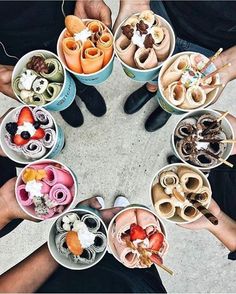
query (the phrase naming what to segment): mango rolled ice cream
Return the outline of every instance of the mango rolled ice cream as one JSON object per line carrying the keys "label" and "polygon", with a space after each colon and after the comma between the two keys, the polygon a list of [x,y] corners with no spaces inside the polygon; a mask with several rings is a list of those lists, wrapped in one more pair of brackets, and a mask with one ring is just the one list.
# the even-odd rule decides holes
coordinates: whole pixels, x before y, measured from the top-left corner
{"label": "mango rolled ice cream", "polygon": [[161,19],[150,10],[146,10],[138,14],[133,15],[124,22],[121,27],[121,32],[115,41],[115,46],[116,52],[119,57],[126,65],[143,70],[153,69],[159,66],[163,61],[167,59],[170,54],[170,49],[171,45],[170,34],[169,29],[165,25],[161,23]]}
{"label": "mango rolled ice cream", "polygon": [[197,219],[201,216],[200,212],[191,204],[187,198],[187,195],[193,194],[201,194],[201,198],[200,201],[203,206],[208,206],[210,202],[211,196],[211,189],[209,183],[205,177],[200,171],[190,168],[192,167],[187,165],[181,164],[177,164],[168,166],[162,169],[154,180],[152,186],[152,201],[155,209],[158,215],[159,216],[177,223],[186,222],[191,222]]}
{"label": "mango rolled ice cream", "polygon": [[110,61],[112,57],[113,53],[113,36],[105,25],[99,21],[95,20],[84,21],[77,17],[72,15],[70,15],[65,18],[65,22],[66,30],[61,44],[66,64],[69,69],[75,73],[84,74],[92,74],[97,72],[106,66]]}

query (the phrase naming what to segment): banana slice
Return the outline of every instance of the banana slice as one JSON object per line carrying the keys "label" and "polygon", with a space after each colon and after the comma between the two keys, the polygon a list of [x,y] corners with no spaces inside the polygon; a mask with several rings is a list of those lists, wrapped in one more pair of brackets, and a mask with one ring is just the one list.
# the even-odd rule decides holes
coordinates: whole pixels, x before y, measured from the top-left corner
{"label": "banana slice", "polygon": [[139,21],[142,20],[143,20],[145,24],[146,24],[150,27],[154,24],[155,20],[155,14],[150,10],[146,10],[144,11],[141,13],[140,13],[139,17]]}
{"label": "banana slice", "polygon": [[139,20],[138,16],[132,16],[128,18],[124,24],[124,26],[127,25],[131,25],[132,27],[136,27],[136,25],[139,21]]}
{"label": "banana slice", "polygon": [[155,44],[157,44],[161,43],[164,38],[164,32],[162,28],[158,26],[155,26],[151,28],[151,34],[154,40]]}

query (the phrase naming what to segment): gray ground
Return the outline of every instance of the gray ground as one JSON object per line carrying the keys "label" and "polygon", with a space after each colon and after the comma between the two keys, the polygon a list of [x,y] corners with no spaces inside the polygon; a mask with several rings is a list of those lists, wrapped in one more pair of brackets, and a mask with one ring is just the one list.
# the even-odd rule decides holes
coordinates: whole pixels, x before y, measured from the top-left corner
{"label": "gray ground", "polygon": [[[56,120],[64,129],[67,143],[65,148],[57,159],[65,163],[73,169],[78,177],[79,187],[78,199],[81,200],[99,194],[104,195],[107,206],[111,205],[115,195],[119,193],[125,194],[132,203],[139,203],[151,206],[149,191],[151,181],[156,172],[166,164],[166,155],[171,152],[170,135],[179,116],[172,117],[164,128],[152,134],[145,131],[143,125],[146,117],[150,114],[157,104],[155,100],[151,101],[137,114],[130,116],[124,115],[123,106],[126,96],[141,85],[133,82],[123,73],[120,65],[115,61],[114,71],[111,77],[102,85],[98,87],[106,101],[108,110],[106,116],[99,119],[90,115],[80,100],[79,104],[85,117],[85,124],[80,129],[73,129],[64,123],[59,115],[55,114]],[[197,232],[189,231],[165,222],[167,228],[170,247],[165,263],[176,272],[172,278],[165,272],[160,271],[164,284],[169,292],[226,292],[231,293],[235,292],[235,264],[227,259],[227,250],[207,232]],[[5,271],[28,255],[47,240],[48,231],[51,224],[47,222],[36,224],[25,220],[15,231],[0,240],[0,274]],[[236,85],[236,81],[228,85],[214,108],[222,110],[229,110],[236,116],[236,108],[231,107],[235,104],[234,92]],[[1,115],[10,107],[20,105],[17,103],[1,95]],[[110,5],[116,15],[117,4],[109,0]]]}

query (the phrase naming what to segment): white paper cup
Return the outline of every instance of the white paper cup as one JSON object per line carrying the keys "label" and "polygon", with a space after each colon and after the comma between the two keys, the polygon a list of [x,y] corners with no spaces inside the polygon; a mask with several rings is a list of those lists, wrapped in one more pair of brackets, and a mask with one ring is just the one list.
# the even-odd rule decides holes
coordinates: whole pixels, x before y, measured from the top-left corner
{"label": "white paper cup", "polygon": [[[174,217],[169,218],[165,218],[156,211],[155,207],[155,203],[153,202],[152,193],[152,189],[155,184],[159,182],[159,177],[162,172],[167,171],[171,171],[175,170],[179,167],[185,167],[190,169],[194,172],[201,176],[203,180],[203,186],[205,186],[211,190],[211,187],[209,182],[206,176],[198,169],[188,164],[178,163],[174,164],[167,165],[158,171],[156,175],[154,177],[151,183],[149,192],[150,194],[150,198],[154,209],[159,218],[164,219],[169,222],[179,224],[185,224],[193,222],[199,219],[202,215],[200,212],[191,221],[187,221],[175,213]],[[211,197],[210,196],[206,205],[204,205],[207,209],[209,206],[211,201]],[[190,202],[189,205],[191,206]]]}
{"label": "white paper cup", "polygon": [[[95,261],[91,264],[87,265],[85,264],[75,263],[65,256],[59,253],[57,249],[55,241],[56,229],[56,225],[55,225],[57,220],[55,220],[50,229],[48,239],[48,247],[51,254],[56,261],[61,265],[69,269],[74,270],[84,270],[94,266],[103,258],[107,250],[107,245],[103,252],[99,253],[96,254],[96,256]],[[101,223],[101,226],[99,231],[102,231],[107,237],[107,230],[105,225],[102,219],[96,214],[90,210],[80,208],[76,208],[74,209],[66,212],[61,215],[61,217],[62,217],[69,212],[70,213],[75,213],[79,215],[90,214],[91,214],[99,219]]]}
{"label": "white paper cup", "polygon": [[[60,111],[64,110],[70,106],[74,100],[76,95],[76,89],[75,84],[72,78],[69,74],[70,73],[66,72],[65,68],[61,62],[55,54],[51,52],[46,50],[41,49],[39,50],[35,50],[28,53],[21,57],[21,58],[17,63],[14,68],[12,76],[12,86],[16,77],[20,75],[28,62],[29,62],[32,57],[38,54],[42,54],[47,58],[54,58],[58,60],[59,60],[62,66],[64,75],[64,80],[63,85],[61,90],[55,99],[41,106],[48,110],[53,111]],[[21,103],[26,104],[17,94],[15,91],[15,94],[17,98]],[[36,106],[34,105],[29,105],[32,106]]]}
{"label": "white paper cup", "polygon": [[[86,74],[82,73],[82,74],[72,71],[67,65],[62,48],[62,41],[64,37],[66,30],[65,28],[61,33],[58,39],[57,46],[57,52],[59,59],[68,72],[69,72],[75,76],[80,82],[86,85],[92,85],[90,86],[101,84],[107,80],[112,73],[113,69],[115,52],[113,47],[113,53],[111,58],[109,62],[100,70],[94,73],[88,74]],[[106,27],[107,31],[113,36],[112,32],[110,31],[108,27]],[[92,21],[92,19],[85,19],[82,21]]]}
{"label": "white paper cup", "polygon": [[[171,136],[171,145],[174,152],[177,157],[184,163],[189,164],[203,171],[207,171],[210,169],[216,168],[222,164],[222,162],[218,161],[218,163],[212,166],[206,167],[202,167],[195,165],[191,162],[189,161],[185,161],[180,155],[176,147],[175,132],[175,131],[177,127],[181,122],[183,120],[187,118],[196,117],[200,117],[201,115],[208,114],[215,116],[216,118],[220,117],[220,113],[214,110],[208,109],[199,109],[185,115],[178,121],[174,130]],[[234,139],[234,133],[231,125],[227,119],[228,118],[223,118],[221,121],[221,125],[227,139]],[[233,144],[227,144],[227,146],[222,156],[221,157],[225,160],[227,160],[231,154],[234,146]]]}
{"label": "white paper cup", "polygon": [[[127,76],[133,80],[139,82],[147,82],[157,78],[159,72],[163,64],[163,62],[158,65],[158,66],[151,69],[143,70],[129,66],[120,58],[118,53],[116,49],[115,43],[114,42],[114,46],[117,58],[121,64],[124,71]],[[170,47],[170,51],[168,56],[167,61],[173,53],[175,48],[175,35],[173,30],[170,24],[162,17],[158,15],[157,15],[161,22],[168,30],[170,34],[170,43],[171,41]],[[120,37],[121,33],[121,28],[127,20],[130,17],[128,17],[120,24],[115,33],[114,37],[114,41],[115,41]],[[133,15],[139,15],[139,13],[137,13]]]}
{"label": "white paper cup", "polygon": [[[161,80],[162,77],[165,72],[172,64],[177,58],[183,55],[197,54],[196,53],[196,52],[189,51],[185,51],[180,53],[179,53],[172,56],[172,57],[165,61],[160,71],[158,78],[158,88],[157,97],[156,95],[159,105],[167,112],[168,112],[172,114],[183,114],[194,111],[200,108],[205,108],[212,104],[215,100],[218,94],[220,89],[218,88],[215,89],[207,95],[207,98],[205,103],[198,108],[192,109],[184,109],[180,107],[178,107],[172,104],[164,95],[164,91]],[[209,68],[211,72],[216,69],[215,65],[211,64],[212,65],[205,71],[209,74]],[[217,83],[220,83],[220,78],[218,73],[217,76]]]}
{"label": "white paper cup", "polygon": [[[26,159],[22,154],[23,153],[19,153],[10,149],[6,143],[5,138],[5,134],[6,136],[7,132],[5,128],[6,124],[10,122],[13,122],[14,120],[15,115],[20,112],[20,110],[24,107],[28,107],[31,109],[35,107],[25,106],[19,106],[8,113],[3,120],[0,126],[0,144],[2,148],[4,153],[12,160],[18,163],[23,164],[29,164],[39,159]],[[64,145],[64,134],[62,130],[53,117],[49,112],[42,108],[42,110],[48,114],[48,116],[50,116],[53,121],[53,127],[56,133],[56,138],[53,147],[42,157],[40,159],[51,158],[53,158],[57,156],[61,151]]]}
{"label": "white paper cup", "polygon": [[[112,229],[115,221],[117,217],[123,213],[128,210],[132,210],[139,209],[145,210],[149,212],[154,215],[155,218],[159,221],[161,229],[161,231],[165,236],[167,240],[167,236],[166,229],[162,221],[157,215],[157,214],[152,211],[148,208],[142,205],[136,204],[133,205],[131,205],[125,208],[114,216],[109,225],[108,230],[108,245],[109,251],[119,262],[123,264],[120,259],[115,248],[112,236]],[[168,251],[167,249],[164,254],[164,257]]]}
{"label": "white paper cup", "polygon": [[27,206],[22,205],[22,204],[17,195],[17,188],[22,184],[24,184],[22,180],[22,176],[25,170],[35,165],[47,164],[49,165],[58,164],[62,166],[65,170],[69,172],[72,177],[74,182],[73,190],[73,199],[70,204],[65,205],[65,208],[61,214],[58,213],[53,215],[53,216],[45,220],[49,220],[57,218],[64,213],[66,213],[75,205],[78,192],[78,184],[77,179],[75,175],[72,170],[63,164],[61,162],[49,159],[45,159],[47,160],[40,160],[34,163],[32,163],[28,165],[21,170],[16,182],[15,187],[15,191],[16,199],[19,205],[23,211],[31,217],[38,220],[44,220],[44,219],[36,215],[34,209],[35,208],[34,204]]}

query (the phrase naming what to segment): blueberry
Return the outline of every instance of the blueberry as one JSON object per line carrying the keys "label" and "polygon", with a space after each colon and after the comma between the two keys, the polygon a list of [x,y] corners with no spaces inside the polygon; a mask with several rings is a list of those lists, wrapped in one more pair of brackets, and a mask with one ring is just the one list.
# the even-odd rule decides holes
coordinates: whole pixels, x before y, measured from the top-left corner
{"label": "blueberry", "polygon": [[35,121],[33,125],[35,129],[38,129],[40,126],[41,125],[39,121]]}
{"label": "blueberry", "polygon": [[6,129],[9,134],[14,135],[16,134],[18,127],[17,123],[11,122],[10,122],[6,124]]}
{"label": "blueberry", "polygon": [[28,131],[25,131],[21,132],[21,137],[26,140],[30,138],[31,137],[29,132]]}

